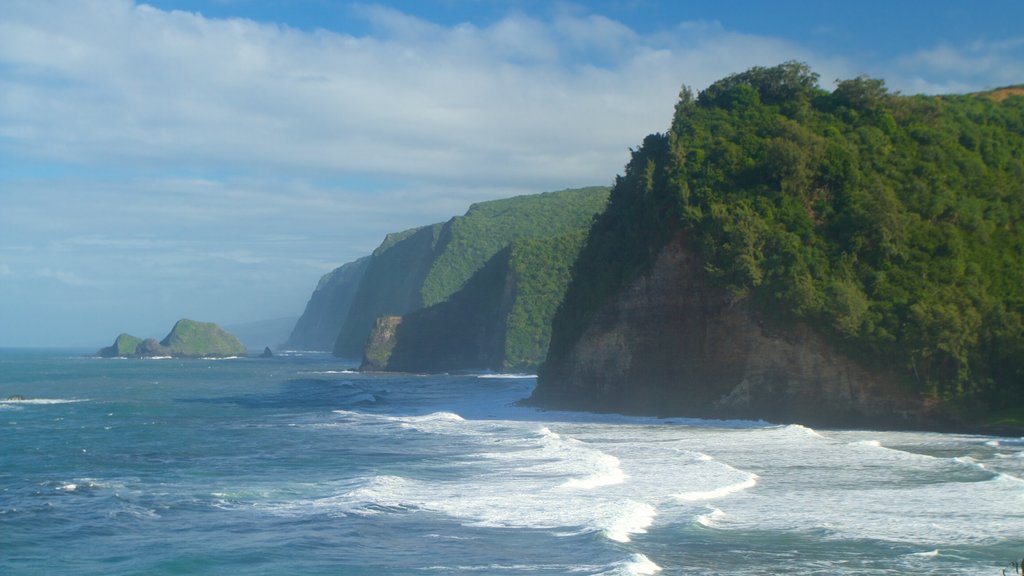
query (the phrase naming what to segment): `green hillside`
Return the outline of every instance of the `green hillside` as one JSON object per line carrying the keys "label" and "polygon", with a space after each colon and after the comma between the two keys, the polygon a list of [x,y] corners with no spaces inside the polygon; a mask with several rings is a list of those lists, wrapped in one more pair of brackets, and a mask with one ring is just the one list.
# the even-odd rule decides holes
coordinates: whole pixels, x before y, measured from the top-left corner
{"label": "green hillside", "polygon": [[495,254],[506,247],[515,239],[529,237],[552,236],[589,226],[594,215],[602,209],[607,199],[608,187],[591,187],[523,196],[474,204],[464,216],[452,219],[446,227],[446,233],[450,235],[442,251],[433,263],[421,291],[424,306],[429,306],[445,300],[458,289]]}
{"label": "green hillside", "polygon": [[175,325],[167,336],[159,344],[167,347],[175,357],[221,357],[244,356],[248,353],[245,348],[237,338],[214,323],[200,322],[181,318]]}
{"label": "green hillside", "polygon": [[586,227],[582,226],[575,230],[558,236],[525,237],[516,240],[495,255],[467,281],[465,285],[443,302],[406,314],[397,326],[390,323],[380,324],[371,338],[373,344],[367,348],[364,368],[378,370],[435,372],[462,369],[533,371],[546,355],[551,333],[551,321],[569,283],[571,266],[579,252],[586,234]]}
{"label": "green hillside", "polygon": [[604,300],[647,267],[670,236],[682,230],[697,240],[708,272],[738,300],[746,300],[776,322],[806,321],[864,364],[901,373],[909,386],[960,406],[1007,405],[1024,399],[1024,98],[1019,91],[938,97],[904,96],[888,92],[882,81],[863,77],[839,82],[831,93],[819,87],[818,77],[803,64],[790,62],[773,68],[756,68],[718,81],[696,96],[684,88],[669,133],[648,136],[614,186],[608,208],[594,225],[576,268],[576,277],[558,314],[549,359],[565,355]]}
{"label": "green hillside", "polygon": [[474,204],[466,214],[443,223],[391,236],[374,252],[334,348],[335,355],[352,357],[362,354],[364,344],[377,318],[382,316],[403,315],[418,309],[442,303],[467,284],[470,278],[497,254],[518,239],[556,236],[588,228],[594,217],[605,205],[609,191],[608,187],[592,187],[516,197]]}

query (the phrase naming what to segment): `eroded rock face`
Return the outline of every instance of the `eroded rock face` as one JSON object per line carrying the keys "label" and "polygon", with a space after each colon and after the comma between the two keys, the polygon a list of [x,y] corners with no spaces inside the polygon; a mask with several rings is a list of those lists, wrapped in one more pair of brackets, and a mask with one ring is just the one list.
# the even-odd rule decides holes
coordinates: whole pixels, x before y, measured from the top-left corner
{"label": "eroded rock face", "polygon": [[402,322],[402,316],[383,316],[377,319],[368,339],[360,370],[367,371],[382,371],[388,369],[388,362],[395,346],[396,340],[396,332]]}
{"label": "eroded rock face", "polygon": [[635,280],[602,308],[566,358],[546,364],[531,402],[546,406],[657,415],[714,418],[746,418],[824,426],[868,426],[935,427],[935,421],[920,398],[900,385],[892,375],[870,371],[839,351],[805,325],[773,326],[759,318],[745,302],[734,302],[725,291],[710,282],[685,234],[681,233],[663,249],[651,271]]}
{"label": "eroded rock face", "polygon": [[138,344],[135,352],[135,356],[142,357],[167,357],[172,356],[172,350],[168,347],[163,345],[155,339],[150,338],[144,340]]}

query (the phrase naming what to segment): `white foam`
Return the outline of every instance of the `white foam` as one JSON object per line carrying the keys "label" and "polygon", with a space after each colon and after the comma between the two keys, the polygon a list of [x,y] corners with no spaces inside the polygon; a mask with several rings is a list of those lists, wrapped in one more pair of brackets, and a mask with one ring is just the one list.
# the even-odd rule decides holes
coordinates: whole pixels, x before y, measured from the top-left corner
{"label": "white foam", "polygon": [[90,399],[59,399],[37,398],[32,399],[14,400],[0,400],[0,405],[4,404],[11,405],[48,405],[85,402]]}
{"label": "white foam", "polygon": [[635,534],[644,534],[651,525],[657,513],[656,509],[648,503],[626,502],[625,510],[618,512],[609,526],[603,528],[603,533],[611,540],[622,543],[631,542],[631,536]]}
{"label": "white foam", "polygon": [[347,369],[341,370],[331,370],[309,371],[303,371],[299,373],[306,374],[320,374],[324,375],[343,374],[358,374],[358,371]]}
{"label": "white foam", "polygon": [[745,480],[732,484],[702,491],[693,491],[676,494],[675,497],[682,502],[694,502],[718,499],[752,488],[757,485],[758,475],[750,474]]}
{"label": "white foam", "polygon": [[600,454],[594,463],[596,469],[594,473],[582,478],[571,478],[562,484],[561,487],[569,489],[576,489],[591,490],[600,487],[624,483],[628,477],[621,469],[619,459],[613,456],[606,454]]}
{"label": "white foam", "polygon": [[482,379],[534,379],[538,376],[534,374],[482,374],[477,376],[477,378]]}
{"label": "white foam", "polygon": [[813,429],[799,424],[793,424],[782,427],[784,430],[789,431],[796,432],[808,436],[818,438],[826,438]]}
{"label": "white foam", "polygon": [[940,549],[935,549],[933,550],[924,552],[914,553],[910,554],[909,556],[924,558],[934,558],[940,555]]}
{"label": "white foam", "polygon": [[696,521],[701,525],[710,528],[714,528],[718,527],[718,521],[726,515],[723,511],[710,505],[708,513],[697,516]]}
{"label": "white foam", "polygon": [[662,568],[652,561],[642,553],[634,553],[626,560],[615,565],[611,571],[601,572],[600,576],[649,576],[662,571]]}
{"label": "white foam", "polygon": [[851,446],[859,446],[868,447],[881,448],[882,447],[881,443],[877,440],[864,440],[862,441],[858,441],[850,443]]}

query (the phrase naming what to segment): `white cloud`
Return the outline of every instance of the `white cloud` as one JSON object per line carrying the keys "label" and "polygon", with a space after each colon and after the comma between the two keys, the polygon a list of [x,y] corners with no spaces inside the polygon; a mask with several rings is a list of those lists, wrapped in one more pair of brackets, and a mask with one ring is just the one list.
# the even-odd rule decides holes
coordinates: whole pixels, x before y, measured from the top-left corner
{"label": "white cloud", "polygon": [[[0,80],[7,95],[0,102],[0,127],[28,154],[75,163],[168,165],[265,173],[270,170],[320,174],[354,172],[453,182],[521,181],[525,187],[546,181],[558,184],[608,182],[625,161],[623,151],[648,133],[666,127],[681,82],[699,86],[733,70],[810,55],[781,41],[726,34],[706,34],[695,43],[683,30],[678,38],[644,38],[604,16],[563,13],[551,22],[513,14],[484,29],[465,24],[447,29],[386,8],[367,7],[361,13],[383,31],[380,36],[359,38],[327,31],[306,32],[243,20],[215,20],[184,12],[169,13],[124,1],[84,2],[51,3],[15,2],[0,9],[0,57],[15,73]],[[574,58],[576,52],[610,54],[596,70]]]}
{"label": "white cloud", "polygon": [[907,78],[908,92],[945,93],[973,91],[1020,83],[1024,77],[1024,37],[993,41],[981,39],[963,47],[944,43],[914,52],[898,60],[892,75]]}
{"label": "white cloud", "polygon": [[[906,92],[972,89],[1024,79],[1020,39],[980,41],[969,46],[940,45],[874,66],[821,55],[783,39],[738,33],[715,22],[681,22],[649,35],[574,5],[553,9],[551,18],[514,12],[488,25],[441,26],[385,7],[365,6],[352,13],[370,24],[371,33],[361,36],[325,30],[307,31],[241,19],[214,19],[187,12],[167,12],[125,0],[0,0],[0,279],[0,301],[49,300],[4,311],[52,309],[52,302],[74,303],[83,286],[106,295],[107,309],[127,316],[162,313],[194,316],[239,321],[260,317],[266,302],[279,303],[265,317],[298,312],[322,271],[370,252],[388,232],[444,220],[481,200],[582,185],[611,183],[644,135],[667,128],[681,83],[699,89],[732,72],[793,59],[809,62],[824,81],[867,73],[885,78],[890,87]],[[27,286],[34,276],[46,291],[35,294]],[[55,327],[38,323],[44,335]]]}
{"label": "white cloud", "polygon": [[62,270],[53,270],[45,267],[34,270],[32,274],[35,278],[49,279],[54,280],[62,284],[73,287],[79,287],[89,285],[88,281],[73,272]]}

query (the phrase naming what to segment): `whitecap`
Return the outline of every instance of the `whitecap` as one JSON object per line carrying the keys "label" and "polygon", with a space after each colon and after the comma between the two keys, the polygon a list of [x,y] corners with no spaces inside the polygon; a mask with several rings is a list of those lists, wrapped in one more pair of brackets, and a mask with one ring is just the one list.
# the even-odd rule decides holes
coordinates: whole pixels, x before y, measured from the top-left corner
{"label": "whitecap", "polygon": [[705,527],[710,528],[714,528],[718,526],[718,521],[726,515],[723,511],[713,506],[708,506],[709,512],[698,516],[697,515],[696,522]]}
{"label": "whitecap", "polygon": [[38,398],[34,398],[32,399],[6,400],[0,400],[0,405],[48,405],[72,403],[85,402],[89,399],[60,399]]}
{"label": "whitecap", "polygon": [[645,555],[641,553],[634,553],[627,559],[613,565],[611,570],[598,573],[599,576],[649,576],[659,572],[663,569],[652,561]]}
{"label": "whitecap", "polygon": [[909,554],[909,556],[915,557],[926,558],[934,558],[940,555],[940,549],[934,549],[934,550]]}
{"label": "whitecap", "polygon": [[614,518],[611,524],[602,531],[611,540],[622,543],[627,543],[631,541],[631,536],[635,534],[645,534],[652,523],[657,513],[656,509],[649,504],[631,501],[627,503],[625,510],[620,511],[618,516]]}
{"label": "whitecap", "polygon": [[538,376],[534,374],[520,374],[504,373],[502,374],[482,374],[477,376],[478,379],[534,379]]}
{"label": "whitecap", "polygon": [[693,502],[717,499],[752,488],[757,485],[758,476],[754,474],[750,474],[745,480],[736,483],[702,491],[693,491],[676,494],[675,498],[682,502]]}
{"label": "whitecap", "polygon": [[880,441],[876,440],[864,440],[862,441],[857,441],[850,443],[850,446],[860,446],[867,447],[882,448]]}
{"label": "whitecap", "polygon": [[804,435],[817,438],[826,438],[820,434],[812,428],[798,424],[792,424],[781,427],[785,430],[790,431],[797,432]]}
{"label": "whitecap", "polygon": [[629,477],[624,473],[620,467],[620,460],[613,456],[606,454],[600,454],[593,466],[597,469],[594,473],[582,478],[571,478],[562,484],[561,487],[569,489],[576,489],[591,490],[596,488],[624,483]]}

